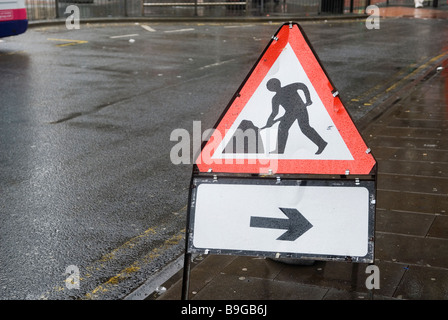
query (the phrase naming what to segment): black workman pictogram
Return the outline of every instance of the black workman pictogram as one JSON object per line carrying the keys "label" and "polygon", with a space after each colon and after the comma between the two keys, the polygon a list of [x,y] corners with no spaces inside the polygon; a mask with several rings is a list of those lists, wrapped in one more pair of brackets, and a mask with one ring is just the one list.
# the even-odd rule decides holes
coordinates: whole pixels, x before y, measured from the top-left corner
{"label": "black workman pictogram", "polygon": [[[282,87],[280,80],[273,78],[267,82],[267,89],[276,93],[272,99],[272,112],[268,119],[265,127],[263,128],[271,127],[277,122],[279,122],[278,133],[278,142],[277,149],[271,153],[283,154],[285,149],[289,134],[289,130],[296,120],[303,134],[315,144],[317,145],[318,149],[315,154],[317,155],[321,154],[327,145],[327,142],[323,140],[321,136],[317,133],[315,129],[310,126],[307,108],[312,104],[309,91],[306,85],[302,83],[293,83]],[[274,120],[279,111],[279,106],[283,106],[285,113],[281,118]],[[303,101],[298,92],[298,90],[303,90],[307,102],[303,102]]]}

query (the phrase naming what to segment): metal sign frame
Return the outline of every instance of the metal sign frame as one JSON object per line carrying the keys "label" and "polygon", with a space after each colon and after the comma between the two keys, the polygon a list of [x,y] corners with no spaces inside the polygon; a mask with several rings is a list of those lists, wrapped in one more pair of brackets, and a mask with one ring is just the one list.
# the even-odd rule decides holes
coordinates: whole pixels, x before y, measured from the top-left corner
{"label": "metal sign frame", "polygon": [[[187,243],[187,251],[190,253],[198,253],[232,255],[238,255],[259,256],[275,258],[282,257],[315,260],[336,261],[334,260],[367,263],[373,262],[373,248],[375,212],[376,193],[375,180],[359,179],[296,179],[275,177],[270,179],[262,178],[240,178],[230,177],[207,176],[203,177],[194,177],[192,181],[191,198],[188,217],[189,221],[189,231]],[[269,251],[260,250],[255,251],[240,249],[239,250],[231,249],[203,247],[195,247],[193,240],[195,232],[196,203],[198,187],[203,184],[224,185],[249,185],[288,186],[298,186],[309,187],[313,186],[338,187],[362,187],[367,189],[369,193],[368,216],[368,233],[366,234],[368,245],[367,255],[363,256],[348,256],[321,254],[316,254],[293,252]]]}
{"label": "metal sign frame", "polygon": [[[200,173],[194,165],[190,186],[187,214],[187,222],[185,242],[185,252],[183,273],[182,294],[182,300],[187,300],[189,287],[192,254],[201,254],[234,255],[263,257],[280,258],[291,258],[308,260],[329,261],[338,261],[354,263],[373,263],[374,259],[375,237],[375,223],[376,207],[377,185],[377,166],[376,164],[369,175],[338,175],[334,176],[326,175],[272,175],[268,176],[239,174],[224,174]],[[367,189],[369,193],[368,231],[366,236],[368,239],[368,253],[364,256],[350,256],[315,254],[306,254],[287,252],[232,250],[206,248],[196,248],[193,243],[195,227],[195,213],[196,199],[198,186],[202,184],[266,185],[272,186],[276,185],[281,186],[306,186],[363,187]]]}

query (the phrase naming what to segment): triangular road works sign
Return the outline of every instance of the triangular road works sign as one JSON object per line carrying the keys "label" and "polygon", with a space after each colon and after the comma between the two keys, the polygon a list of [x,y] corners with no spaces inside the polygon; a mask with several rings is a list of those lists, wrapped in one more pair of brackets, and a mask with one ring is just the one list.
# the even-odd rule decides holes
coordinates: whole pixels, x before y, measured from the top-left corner
{"label": "triangular road works sign", "polygon": [[203,146],[200,154],[195,163],[200,172],[210,172],[264,174],[369,174],[375,164],[375,160],[354,124],[300,26],[295,23],[285,23],[276,33],[240,87],[219,119],[211,137]]}

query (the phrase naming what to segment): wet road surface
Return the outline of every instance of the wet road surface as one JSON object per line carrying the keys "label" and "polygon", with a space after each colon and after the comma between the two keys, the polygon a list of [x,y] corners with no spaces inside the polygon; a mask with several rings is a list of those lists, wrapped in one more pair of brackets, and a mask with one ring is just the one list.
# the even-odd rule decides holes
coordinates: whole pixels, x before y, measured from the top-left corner
{"label": "wet road surface", "polygon": [[[173,129],[182,128],[192,132],[193,121],[201,121],[202,130],[211,128],[280,24],[273,23],[249,24],[196,23],[184,24],[82,24],[80,30],[67,30],[65,26],[33,28],[23,35],[4,39],[0,44],[0,110],[2,114],[0,121],[0,299],[121,299],[183,252],[183,236],[191,165],[172,165],[169,152],[176,142],[169,139]],[[430,67],[447,53],[448,26],[446,20],[382,19],[380,30],[367,30],[364,21],[308,22],[301,24],[355,122],[364,118],[382,101]],[[80,274],[79,288],[67,286],[66,280],[76,268]]]}

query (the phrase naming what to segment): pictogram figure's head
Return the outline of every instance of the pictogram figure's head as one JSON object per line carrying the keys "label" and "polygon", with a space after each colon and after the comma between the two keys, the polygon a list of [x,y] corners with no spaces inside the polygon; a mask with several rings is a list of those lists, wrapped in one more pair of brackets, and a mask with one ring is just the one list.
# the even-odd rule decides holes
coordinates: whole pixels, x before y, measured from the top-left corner
{"label": "pictogram figure's head", "polygon": [[267,89],[271,91],[276,92],[280,89],[281,89],[281,83],[278,79],[274,78],[273,78],[269,80],[266,85]]}

